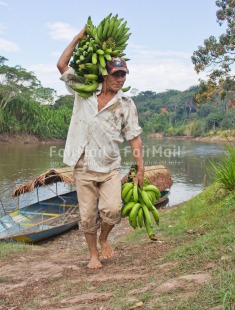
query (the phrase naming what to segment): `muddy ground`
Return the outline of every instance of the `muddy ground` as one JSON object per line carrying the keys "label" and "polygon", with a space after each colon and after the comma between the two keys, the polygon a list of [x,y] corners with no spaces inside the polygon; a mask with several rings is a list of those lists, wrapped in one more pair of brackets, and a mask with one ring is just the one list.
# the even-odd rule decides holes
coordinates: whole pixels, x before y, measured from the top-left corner
{"label": "muddy ground", "polygon": [[158,297],[164,294],[168,296],[175,296],[183,300],[191,297],[196,292],[197,288],[209,281],[210,277],[207,266],[202,270],[187,275],[179,273],[177,263],[167,263],[164,259],[165,254],[174,247],[170,239],[159,237],[158,242],[151,242],[146,234],[137,242],[123,239],[132,229],[125,218],[111,233],[111,238],[115,251],[115,257],[108,261],[102,260],[103,268],[96,270],[91,270],[86,267],[89,260],[88,253],[83,235],[78,229],[74,229],[64,234],[49,240],[39,243],[26,252],[10,259],[0,260],[0,310],[7,310],[34,310],[46,309],[50,310],[61,309],[74,310],[78,309],[89,310],[93,309],[104,310],[135,309],[139,308],[146,309],[174,309],[174,305],[169,298],[156,304]]}

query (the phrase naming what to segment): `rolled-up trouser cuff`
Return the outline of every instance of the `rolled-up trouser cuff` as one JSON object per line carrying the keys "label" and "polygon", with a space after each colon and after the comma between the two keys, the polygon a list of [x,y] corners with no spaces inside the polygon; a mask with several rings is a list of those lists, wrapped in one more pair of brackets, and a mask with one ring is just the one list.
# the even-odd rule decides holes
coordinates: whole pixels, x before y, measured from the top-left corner
{"label": "rolled-up trouser cuff", "polygon": [[120,212],[120,216],[119,216],[115,218],[111,218],[106,216],[101,212],[100,213],[100,218],[106,223],[110,225],[111,225],[119,224],[121,221],[121,214]]}
{"label": "rolled-up trouser cuff", "polygon": [[82,226],[82,225],[80,222],[79,229],[80,231],[85,233],[94,234],[98,232],[96,231],[98,231],[100,227],[100,223],[99,223],[94,226],[90,227],[86,226]]}

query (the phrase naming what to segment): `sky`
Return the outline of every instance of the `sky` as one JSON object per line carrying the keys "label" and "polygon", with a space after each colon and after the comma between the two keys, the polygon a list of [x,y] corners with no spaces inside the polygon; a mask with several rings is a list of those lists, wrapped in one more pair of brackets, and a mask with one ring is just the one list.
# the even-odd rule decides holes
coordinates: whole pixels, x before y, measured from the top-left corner
{"label": "sky", "polygon": [[212,35],[217,37],[224,32],[224,26],[220,27],[216,20],[217,7],[214,0],[138,0],[121,0],[117,1],[89,0],[85,1],[73,0],[0,0],[0,55],[8,59],[7,65],[12,66],[19,65],[29,71],[33,72],[41,82],[43,86],[55,89],[58,96],[68,94],[65,85],[61,80],[56,64],[62,52],[86,23],[88,17],[90,15],[95,26],[110,13],[117,14],[119,18],[124,18],[132,34],[129,40],[126,50],[126,57],[130,58],[127,64],[130,72],[127,76],[125,85],[141,91],[151,90],[157,93],[172,89],[183,91],[194,85],[198,85],[198,79],[206,75],[196,75],[191,59],[193,53],[203,42],[207,38]]}

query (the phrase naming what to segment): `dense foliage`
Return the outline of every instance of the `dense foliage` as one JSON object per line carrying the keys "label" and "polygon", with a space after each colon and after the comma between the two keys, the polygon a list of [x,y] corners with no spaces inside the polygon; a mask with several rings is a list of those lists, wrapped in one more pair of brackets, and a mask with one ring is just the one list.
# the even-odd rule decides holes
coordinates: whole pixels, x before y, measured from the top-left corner
{"label": "dense foliage", "polygon": [[233,144],[229,142],[229,144],[224,146],[224,152],[221,159],[220,163],[211,161],[209,166],[208,168],[209,172],[211,172],[214,179],[217,182],[225,189],[230,191],[234,191],[235,189],[235,148]]}
{"label": "dense foliage", "polygon": [[[193,53],[192,60],[197,73],[204,71],[208,73],[208,81],[201,80],[200,83],[201,89],[196,95],[196,100],[200,103],[213,99],[215,95],[220,95],[222,99],[229,95],[231,91],[235,91],[235,76],[233,71],[235,60],[235,0],[219,0],[215,2],[219,9],[217,12],[217,20],[220,25],[225,24],[227,27],[225,33],[221,35],[218,39],[212,36],[204,40],[204,46],[199,46],[198,50]],[[231,98],[231,99],[235,105],[235,99]]]}
{"label": "dense foliage", "polygon": [[71,115],[73,100],[72,96],[65,96],[55,101],[55,91],[52,89],[42,87],[40,82],[32,72],[28,72],[20,66],[10,67],[4,64],[8,60],[4,57],[0,56],[0,133],[22,133],[33,134],[42,137],[50,137],[65,138],[67,133],[69,123]]}
{"label": "dense foliage", "polygon": [[[54,90],[49,88],[44,88],[32,72],[28,72],[19,66],[11,67],[5,65],[6,58],[0,56],[0,133],[23,133],[36,135],[42,138],[66,138],[67,133],[72,111],[73,103],[74,99],[72,95],[67,95],[56,98],[56,94]],[[143,129],[145,134],[152,133],[160,133],[166,136],[180,136],[184,135],[196,137],[204,135],[213,130],[218,130],[235,129],[235,107],[232,100],[222,100],[218,95],[213,102],[209,101],[199,108],[194,98],[195,92],[199,91],[199,86],[194,86],[185,91],[169,90],[161,93],[157,93],[150,91],[141,92],[133,98],[138,110],[140,124]]]}
{"label": "dense foliage", "polygon": [[218,96],[213,103],[210,101],[200,107],[199,108],[194,98],[195,92],[199,91],[199,86],[194,86],[185,91],[169,90],[165,92],[156,94],[156,93],[150,91],[142,92],[133,98],[136,104],[139,114],[139,119],[140,123],[143,128],[145,133],[162,133],[169,136],[180,136],[184,135],[196,137],[205,135],[212,130],[220,130],[235,129],[235,110],[230,101],[221,100]]}

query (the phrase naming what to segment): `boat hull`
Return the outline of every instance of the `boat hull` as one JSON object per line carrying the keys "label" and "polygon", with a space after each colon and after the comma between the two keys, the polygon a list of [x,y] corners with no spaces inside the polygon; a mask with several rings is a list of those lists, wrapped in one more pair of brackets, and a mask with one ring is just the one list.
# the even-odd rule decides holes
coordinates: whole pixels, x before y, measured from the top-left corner
{"label": "boat hull", "polygon": [[14,241],[28,243],[33,243],[58,235],[78,225],[80,218],[76,191],[75,191],[62,195],[56,196],[46,200],[42,201],[36,203],[17,210],[6,215],[0,218],[0,241]]}

